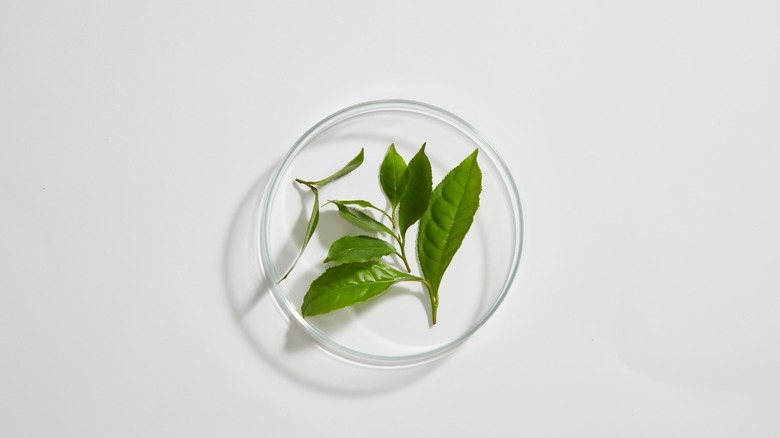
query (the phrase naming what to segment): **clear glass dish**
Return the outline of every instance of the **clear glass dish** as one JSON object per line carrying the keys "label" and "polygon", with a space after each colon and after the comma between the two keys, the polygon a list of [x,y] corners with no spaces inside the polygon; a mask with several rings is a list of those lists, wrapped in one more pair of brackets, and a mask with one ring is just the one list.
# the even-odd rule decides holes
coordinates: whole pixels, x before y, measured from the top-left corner
{"label": "clear glass dish", "polygon": [[[283,159],[272,176],[262,203],[257,238],[260,267],[271,283],[271,295],[285,316],[304,329],[323,350],[345,360],[373,366],[404,366],[424,363],[450,352],[480,328],[498,308],[510,289],[519,264],[523,231],[521,205],[515,184],[506,165],[492,146],[469,124],[453,114],[428,104],[404,100],[382,100],[354,105],[330,115],[309,129],[293,146]],[[320,189],[320,205],[330,199],[365,199],[382,208],[388,205],[378,182],[379,166],[390,144],[394,143],[400,154],[408,161],[424,142],[432,166],[434,188],[447,173],[475,149],[479,149],[478,161],[483,173],[483,188],[474,223],[448,269],[441,283],[437,325],[430,325],[430,305],[427,293],[422,285],[414,282],[398,283],[385,293],[364,303],[323,315],[302,318],[300,307],[309,284],[327,268],[322,262],[331,243],[343,235],[367,234],[341,218],[333,205],[322,205],[318,228],[292,274],[283,283],[277,284],[298,253],[312,207],[313,194],[293,181],[296,177],[315,181],[339,169],[364,147],[366,160],[356,171]],[[415,251],[417,225],[407,233],[407,247],[413,274],[420,275]]]}

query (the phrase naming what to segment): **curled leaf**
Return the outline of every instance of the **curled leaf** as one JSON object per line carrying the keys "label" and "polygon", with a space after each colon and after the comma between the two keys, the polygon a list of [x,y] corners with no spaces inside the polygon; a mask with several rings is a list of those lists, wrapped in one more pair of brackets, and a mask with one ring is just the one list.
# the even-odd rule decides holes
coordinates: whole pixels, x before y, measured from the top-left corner
{"label": "curled leaf", "polygon": [[384,224],[378,221],[366,213],[353,207],[350,207],[342,203],[333,202],[338,208],[341,215],[346,219],[356,225],[368,231],[383,233],[394,235],[392,230]]}
{"label": "curled leaf", "polygon": [[324,186],[329,183],[334,181],[348,174],[359,167],[363,163],[364,157],[364,149],[362,149],[356,157],[355,157],[341,169],[328,177],[317,181],[298,181],[300,182],[309,185],[320,187]]}
{"label": "curled leaf", "polygon": [[351,206],[353,205],[374,210],[380,213],[389,219],[391,218],[385,211],[371,203],[367,201],[363,200],[330,200],[327,202],[337,205]]}
{"label": "curled leaf", "polygon": [[295,181],[308,187],[314,194],[314,202],[312,211],[300,250],[297,256],[288,270],[285,274],[276,284],[280,283],[288,277],[299,260],[315,231],[319,220],[319,195],[317,187],[321,187],[329,183],[350,173],[362,164],[364,157],[364,151],[362,148],[358,155],[355,157],[341,169],[330,176],[324,179],[314,182],[297,179]]}

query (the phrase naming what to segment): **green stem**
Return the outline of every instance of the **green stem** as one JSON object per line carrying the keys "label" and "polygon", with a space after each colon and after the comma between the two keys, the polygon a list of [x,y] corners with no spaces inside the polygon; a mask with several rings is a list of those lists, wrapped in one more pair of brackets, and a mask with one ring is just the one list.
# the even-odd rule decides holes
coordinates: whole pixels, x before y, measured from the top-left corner
{"label": "green stem", "polygon": [[309,188],[314,191],[317,192],[317,189],[315,185],[311,182],[303,180],[296,178],[295,181],[308,187]]}
{"label": "green stem", "polygon": [[393,236],[397,242],[400,248],[400,253],[401,254],[397,253],[403,262],[404,266],[408,273],[411,273],[411,269],[406,256],[405,249],[405,236],[401,236],[399,230],[397,223],[395,219],[396,213],[396,209],[397,208],[393,207],[389,216],[392,226],[392,227],[396,234]]}
{"label": "green stem", "polygon": [[401,251],[400,256],[404,264],[407,271],[407,272],[411,273],[411,269],[406,256],[405,251],[405,245],[403,239],[397,239],[399,243]]}
{"label": "green stem", "polygon": [[432,312],[431,316],[432,320],[432,325],[435,325],[437,322],[437,312],[439,301],[438,294],[434,292],[432,288],[430,283],[425,279],[421,279],[421,281],[426,287],[428,291],[431,304],[431,308]]}
{"label": "green stem", "polygon": [[385,211],[378,208],[376,208],[376,210],[383,214],[386,217],[390,220],[391,224],[394,222],[392,217],[385,212]]}

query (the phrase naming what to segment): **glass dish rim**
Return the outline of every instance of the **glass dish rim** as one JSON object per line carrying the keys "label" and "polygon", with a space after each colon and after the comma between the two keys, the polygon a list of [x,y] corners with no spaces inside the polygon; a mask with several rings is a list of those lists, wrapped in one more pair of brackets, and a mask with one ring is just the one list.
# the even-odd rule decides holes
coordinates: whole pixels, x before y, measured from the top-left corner
{"label": "glass dish rim", "polygon": [[[346,107],[327,116],[308,129],[290,148],[274,170],[263,196],[255,229],[255,242],[257,246],[257,260],[259,268],[269,281],[272,299],[285,318],[295,320],[299,326],[315,340],[315,344],[326,352],[340,359],[359,364],[373,366],[405,366],[422,364],[438,358],[452,351],[472,335],[488,321],[503,302],[512,286],[518,270],[522,248],[524,229],[521,201],[514,179],[504,160],[487,139],[473,126],[455,114],[430,104],[406,99],[382,99],[363,102]],[[490,308],[480,319],[455,339],[438,347],[410,355],[388,356],[362,352],[342,345],[303,318],[277,282],[280,276],[275,270],[268,243],[268,227],[271,213],[270,209],[279,187],[281,176],[297,155],[299,151],[318,135],[332,126],[359,115],[388,110],[411,112],[434,118],[460,131],[476,143],[480,150],[484,151],[499,171],[500,177],[507,189],[511,204],[516,230],[516,236],[512,250],[512,258],[509,272],[505,278],[502,291]]]}

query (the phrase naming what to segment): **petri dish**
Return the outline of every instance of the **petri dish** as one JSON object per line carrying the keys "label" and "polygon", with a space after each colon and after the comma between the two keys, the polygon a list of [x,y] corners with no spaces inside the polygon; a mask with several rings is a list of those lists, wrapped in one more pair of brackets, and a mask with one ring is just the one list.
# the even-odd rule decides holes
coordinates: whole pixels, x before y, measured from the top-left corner
{"label": "petri dish", "polygon": [[[393,367],[423,364],[451,352],[484,325],[499,307],[511,288],[518,268],[522,246],[523,228],[521,204],[514,180],[498,152],[474,127],[452,113],[428,104],[407,100],[380,100],[353,105],[329,115],[305,132],[286,154],[271,177],[260,208],[256,239],[259,267],[271,285],[271,296],[284,317],[302,328],[322,350],[344,360],[370,366]],[[416,282],[397,283],[384,293],[363,303],[322,315],[302,317],[300,308],[309,286],[329,265],[322,263],[332,242],[345,235],[372,235],[343,219],[329,200],[363,199],[389,211],[389,203],[381,190],[378,178],[379,168],[390,144],[408,161],[424,143],[431,163],[434,188],[447,173],[476,149],[483,176],[480,206],[469,231],[443,277],[439,293],[438,322],[432,326],[429,297],[423,285]],[[362,165],[350,174],[320,189],[320,216],[317,229],[292,273],[282,282],[278,283],[299,253],[315,197],[308,189],[293,181],[297,178],[313,181],[330,175],[356,156],[362,148],[365,157]],[[415,248],[417,224],[407,231],[406,248],[413,274],[421,276]],[[394,256],[382,261],[402,271],[404,266]]]}

